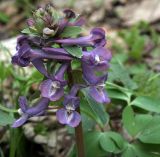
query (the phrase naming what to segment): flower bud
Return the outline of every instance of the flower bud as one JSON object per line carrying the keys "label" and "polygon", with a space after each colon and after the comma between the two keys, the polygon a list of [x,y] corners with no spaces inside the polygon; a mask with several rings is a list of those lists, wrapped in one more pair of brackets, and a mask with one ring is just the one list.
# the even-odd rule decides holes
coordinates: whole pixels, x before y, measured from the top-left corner
{"label": "flower bud", "polygon": [[76,14],[70,9],[66,9],[62,12],[66,15],[64,16],[68,19],[77,17],[76,16]]}
{"label": "flower bud", "polygon": [[51,36],[49,35],[53,35],[55,31],[47,27],[46,26],[43,30],[43,34],[46,35]]}
{"label": "flower bud", "polygon": [[45,12],[43,8],[39,8],[39,9],[35,11],[36,18],[37,17],[42,17],[43,16]]}
{"label": "flower bud", "polygon": [[27,19],[27,24],[29,27],[33,27],[35,25],[35,21],[31,18]]}
{"label": "flower bud", "polygon": [[53,14],[51,13],[55,12],[55,9],[53,5],[52,4],[48,4],[45,9],[45,12],[46,10],[49,14]]}

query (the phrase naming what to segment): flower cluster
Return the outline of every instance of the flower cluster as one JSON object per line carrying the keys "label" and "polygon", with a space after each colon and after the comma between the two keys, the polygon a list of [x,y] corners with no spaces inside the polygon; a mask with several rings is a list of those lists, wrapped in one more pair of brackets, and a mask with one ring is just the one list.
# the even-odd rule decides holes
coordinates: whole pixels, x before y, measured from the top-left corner
{"label": "flower cluster", "polygon": [[[14,122],[13,127],[18,127],[24,124],[31,117],[44,115],[48,108],[50,102],[61,101],[63,100],[63,107],[58,110],[56,114],[58,121],[62,124],[66,124],[72,127],[76,127],[81,122],[81,117],[77,110],[80,104],[80,100],[79,93],[82,88],[87,88],[90,96],[97,102],[106,104],[110,102],[110,101],[105,90],[105,83],[107,79],[107,70],[109,67],[109,62],[112,56],[110,51],[105,48],[106,43],[105,32],[102,28],[93,28],[88,36],[81,36],[80,34],[76,37],[69,36],[70,30],[73,35],[72,29],[80,29],[85,22],[83,18],[75,14],[72,10],[68,9],[64,10],[63,13],[57,12],[53,5],[48,5],[44,8],[40,8],[33,13],[33,18],[28,19],[27,22],[28,28],[22,31],[23,35],[18,38],[17,43],[17,53],[12,58],[12,64],[14,64],[23,67],[29,66],[31,63],[44,77],[44,78],[39,87],[41,94],[39,101],[33,106],[29,106],[25,97],[21,96],[19,99],[19,103],[20,107],[19,112],[21,116],[19,119]],[[73,70],[71,65],[74,60],[78,61],[81,66],[79,67],[83,80],[82,84],[75,82],[72,74]],[[81,56],[76,56],[77,52],[81,53]]]}

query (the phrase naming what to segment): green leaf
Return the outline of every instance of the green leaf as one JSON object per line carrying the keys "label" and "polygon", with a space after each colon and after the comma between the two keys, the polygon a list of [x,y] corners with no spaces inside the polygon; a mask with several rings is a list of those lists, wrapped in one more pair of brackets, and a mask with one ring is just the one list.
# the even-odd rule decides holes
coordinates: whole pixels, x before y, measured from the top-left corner
{"label": "green leaf", "polygon": [[65,27],[63,31],[60,35],[60,37],[64,38],[67,37],[75,37],[80,34],[82,30],[81,27],[77,26],[69,26]]}
{"label": "green leaf", "polygon": [[154,116],[153,118],[147,126],[140,135],[139,138],[142,142],[146,143],[155,144],[160,144],[160,116]]}
{"label": "green leaf", "polygon": [[96,131],[98,132],[89,132],[85,134],[85,141],[86,155],[87,157],[91,156],[96,157],[107,157],[109,153],[113,153],[112,152],[116,154],[121,152],[125,149],[126,143],[122,137],[121,136],[121,135],[114,132],[108,131],[110,132],[100,132]]}
{"label": "green leaf", "polygon": [[129,106],[128,106],[123,110],[122,117],[122,121],[125,128],[128,132],[129,133],[132,135],[135,135],[136,134],[135,127],[136,124],[135,123],[134,113],[133,109]]}
{"label": "green leaf", "polygon": [[81,108],[82,112],[89,116],[93,119],[102,127],[108,122],[109,118],[108,114],[106,112],[103,104],[100,104],[96,102],[90,97],[88,93],[88,89],[84,89],[82,90],[84,97],[84,99],[81,99]]}
{"label": "green leaf", "polygon": [[135,115],[135,131],[137,135],[136,136],[138,139],[139,137],[143,132],[151,121],[152,121],[153,117],[151,115],[147,114],[143,114],[139,115]]}
{"label": "green leaf", "polygon": [[106,136],[102,136],[100,139],[100,144],[103,150],[107,152],[111,152],[111,153],[115,151],[116,148],[114,143],[110,137]]}
{"label": "green leaf", "polygon": [[144,48],[145,41],[144,38],[140,37],[138,37],[137,40],[136,39],[132,45],[131,50],[130,54],[131,52],[131,55],[133,58],[138,60],[141,59],[143,50]]}
{"label": "green leaf", "polygon": [[138,96],[135,100],[134,99],[132,103],[131,101],[131,104],[138,107],[148,111],[153,112],[160,113],[160,101],[150,97],[144,96]]}
{"label": "green leaf", "polygon": [[131,89],[135,89],[137,88],[137,84],[132,80],[127,69],[125,69],[125,67],[118,61],[114,61],[116,62],[112,62],[111,65],[109,75],[109,81],[111,82],[115,81],[120,82],[127,88]]}
{"label": "green leaf", "polygon": [[38,35],[35,30],[29,28],[25,28],[25,29],[21,31],[21,33],[29,35]]}
{"label": "green leaf", "polygon": [[85,139],[86,157],[108,157],[107,152],[102,149],[99,142],[100,142],[100,139],[103,135],[103,133],[99,132],[89,132],[85,134],[85,138],[83,139]]}
{"label": "green leaf", "polygon": [[29,28],[26,28],[22,30],[21,33],[25,34],[29,34],[27,35],[31,34],[32,34],[32,33]]}
{"label": "green leaf", "polygon": [[14,118],[11,114],[4,112],[0,110],[0,126],[5,126],[13,123],[15,119]]}
{"label": "green leaf", "polygon": [[66,51],[73,56],[79,58],[81,58],[83,54],[82,53],[82,48],[78,46],[63,46]]}
{"label": "green leaf", "polygon": [[114,152],[115,154],[118,153],[122,152],[125,147],[125,143],[126,143],[125,141],[120,134],[113,132],[109,131],[111,132],[104,132],[100,139],[100,144],[102,148],[103,149],[108,152]]}
{"label": "green leaf", "polygon": [[127,95],[118,90],[114,89],[107,89],[107,92],[110,98],[123,100],[128,101],[128,99],[129,99]]}
{"label": "green leaf", "polygon": [[160,157],[159,149],[160,148],[154,145],[145,145],[141,143],[137,142],[138,143],[130,144],[127,145],[127,149],[124,149],[126,150],[122,153],[122,157]]}
{"label": "green leaf", "polygon": [[123,152],[121,157],[136,157],[135,150],[134,152],[134,147],[130,144],[128,144],[127,146],[127,150],[126,148],[124,152]]}
{"label": "green leaf", "polygon": [[153,116],[144,114],[140,115],[135,115],[131,106],[127,106],[124,110],[122,114],[122,120],[124,127],[128,132],[129,134],[135,138],[135,135],[137,139],[138,138],[146,127],[151,122],[152,118],[152,117]]}
{"label": "green leaf", "polygon": [[79,69],[81,66],[81,62],[79,60],[75,59],[73,59],[71,63],[72,70]]}

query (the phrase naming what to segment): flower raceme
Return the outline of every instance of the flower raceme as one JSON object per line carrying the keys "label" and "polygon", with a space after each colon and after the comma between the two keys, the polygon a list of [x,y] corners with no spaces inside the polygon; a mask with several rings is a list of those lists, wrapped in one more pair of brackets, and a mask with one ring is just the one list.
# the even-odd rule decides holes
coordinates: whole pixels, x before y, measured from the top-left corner
{"label": "flower raceme", "polygon": [[[40,99],[33,107],[29,107],[26,98],[23,96],[19,98],[20,111],[21,117],[15,121],[12,127],[18,127],[26,123],[29,118],[36,116],[41,116],[45,114],[50,102],[55,102],[55,103],[63,101],[59,109],[56,114],[58,121],[62,124],[74,127],[78,126],[81,120],[81,114],[77,111],[80,106],[80,100],[82,97],[81,89],[86,87],[89,94],[96,102],[106,104],[110,102],[110,100],[105,89],[105,84],[108,75],[107,71],[109,67],[109,63],[112,57],[111,52],[105,47],[106,43],[105,31],[101,28],[93,28],[88,36],[83,36],[80,34],[74,38],[72,36],[74,32],[70,32],[70,28],[74,27],[75,30],[84,24],[84,20],[82,17],[78,17],[72,10],[68,9],[64,10],[63,13],[58,13],[52,5],[44,8],[40,8],[34,12],[34,16],[27,21],[28,28],[29,32],[25,30],[25,35],[20,36],[17,40],[17,48],[16,46],[17,53],[12,58],[12,63],[21,67],[26,67],[32,64],[44,77],[44,78],[39,87],[40,93]],[[76,82],[75,77],[81,77],[73,75],[72,65],[74,60],[78,61],[81,66],[77,67],[83,79],[81,82]],[[69,32],[65,32],[65,37],[60,35],[66,30]],[[83,55],[76,56],[77,53],[81,53]],[[89,52],[88,48],[92,48]],[[68,49],[65,49],[67,45]]]}

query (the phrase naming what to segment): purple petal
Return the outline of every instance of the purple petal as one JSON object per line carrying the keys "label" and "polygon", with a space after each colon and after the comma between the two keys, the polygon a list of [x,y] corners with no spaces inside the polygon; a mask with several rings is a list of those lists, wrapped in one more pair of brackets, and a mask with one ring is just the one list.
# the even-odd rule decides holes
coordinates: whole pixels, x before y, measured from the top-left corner
{"label": "purple petal", "polygon": [[58,89],[54,95],[51,95],[50,100],[52,101],[56,101],[60,99],[64,94],[64,90],[65,89],[61,88],[59,89]]}
{"label": "purple petal", "polygon": [[84,63],[82,63],[82,67],[84,79],[90,84],[96,84],[98,79],[99,79],[94,73],[94,69],[90,66]]}
{"label": "purple petal", "polygon": [[105,31],[103,29],[99,28],[95,28],[91,30],[90,35],[83,37],[75,38],[63,39],[55,40],[55,42],[68,45],[80,45],[85,46],[89,45],[96,46],[104,46],[106,43],[105,35]]}
{"label": "purple petal", "polygon": [[68,45],[84,45],[82,46],[88,45],[88,42],[90,42],[92,36],[90,34],[89,36],[76,38],[72,38],[64,39],[54,40],[54,42],[63,44]]}
{"label": "purple petal", "polygon": [[80,87],[78,84],[74,84],[76,85],[73,85],[69,93],[69,95],[76,97],[74,96],[76,96],[78,91],[79,91]]}
{"label": "purple petal", "polygon": [[30,116],[28,117],[38,116],[40,114],[44,113],[47,108],[48,108],[49,102],[50,102],[48,98],[41,98],[36,104],[35,106],[28,108],[26,112],[24,113],[26,113]]}
{"label": "purple petal", "polygon": [[30,53],[30,58],[33,60],[38,58],[45,59],[49,59],[64,60],[72,60],[72,57],[65,55],[59,55],[55,54],[47,53],[39,49],[31,49],[30,51],[31,55]]}
{"label": "purple petal", "polygon": [[49,77],[48,73],[46,69],[42,60],[40,59],[36,59],[32,61],[32,63],[40,73],[47,77]]}
{"label": "purple petal", "polygon": [[64,29],[68,24],[69,23],[68,19],[63,19],[65,18],[61,19],[60,18],[58,25],[58,30],[56,34],[56,35],[60,35],[61,31],[62,33]]}
{"label": "purple petal", "polygon": [[80,102],[80,98],[78,97],[77,97],[70,95],[66,95],[63,103],[65,107],[68,105],[72,105],[75,109],[79,106]]}
{"label": "purple petal", "polygon": [[83,76],[86,82],[87,82],[92,85],[96,85],[96,84],[105,82],[107,80],[107,76],[108,76],[106,72],[104,74],[104,71],[101,71],[103,75],[102,76],[98,76],[95,74],[95,70],[97,70],[97,68],[102,68],[100,67],[92,68],[94,67],[87,65],[89,64],[85,64],[84,61],[82,64]]}
{"label": "purple petal", "polygon": [[35,22],[33,18],[29,18],[28,20],[27,18],[27,24],[29,27],[33,27],[35,24]]}
{"label": "purple petal", "polygon": [[20,107],[23,113],[24,112],[25,114],[25,110],[26,111],[28,107],[28,103],[26,97],[22,96],[20,96],[18,100],[19,102]]}
{"label": "purple petal", "polygon": [[[49,79],[48,79],[44,81],[43,81],[40,86],[40,89],[42,97],[44,97],[48,98],[52,101],[56,101],[60,99],[64,94],[64,91],[62,87],[61,86],[61,85],[59,85],[60,87],[56,89],[52,89],[52,87],[53,81]],[[58,83],[60,84],[60,82]]]}
{"label": "purple petal", "polygon": [[90,87],[89,92],[90,96],[96,101],[99,103],[110,103],[110,100],[107,95],[105,90],[103,89],[98,89],[95,87]]}
{"label": "purple petal", "polygon": [[68,114],[67,111],[68,110],[63,109],[59,109],[56,114],[58,121],[62,124],[66,124],[72,127],[74,127],[78,126],[81,120],[81,117],[79,113],[75,111],[71,112],[73,113]]}
{"label": "purple petal", "polygon": [[41,83],[39,88],[41,92],[42,97],[45,97],[50,98],[51,93],[50,92],[52,84],[53,81],[50,79],[46,79],[48,80],[45,80]]}
{"label": "purple petal", "polygon": [[92,39],[93,41],[95,46],[97,47],[98,46],[104,46],[106,43],[105,35],[105,31],[101,28],[93,28],[91,31],[92,36],[93,34]]}
{"label": "purple petal", "polygon": [[110,67],[110,66],[108,62],[102,62],[100,63],[92,68],[94,68],[94,70],[98,71],[102,71],[100,72],[105,71]]}
{"label": "purple petal", "polygon": [[31,62],[27,59],[20,58],[17,54],[13,56],[11,62],[13,63],[11,64],[22,66],[20,67],[25,67],[29,65],[30,63]]}
{"label": "purple petal", "polygon": [[24,35],[20,36],[19,36],[17,40],[17,44],[16,49],[17,51],[24,42],[25,44],[27,40],[28,42],[28,37]]}
{"label": "purple petal", "polygon": [[69,24],[69,25],[74,26],[81,26],[85,24],[85,19],[82,17],[79,18],[79,19],[74,22]]}
{"label": "purple petal", "polygon": [[63,55],[70,56],[70,57],[72,56],[68,54],[70,53],[66,52],[63,48],[55,48],[49,47],[45,47],[41,49],[43,50],[49,54],[56,55]]}
{"label": "purple petal", "polygon": [[62,81],[63,83],[64,79],[64,74],[66,71],[68,67],[68,63],[64,64],[62,64],[60,68],[58,70],[55,75],[55,79],[59,81]]}
{"label": "purple petal", "polygon": [[26,114],[24,114],[24,115],[15,121],[12,126],[14,128],[20,127],[21,126],[28,120],[29,116]]}
{"label": "purple petal", "polygon": [[94,49],[90,52],[94,54],[94,58],[97,54],[101,60],[106,61],[110,61],[112,57],[112,56],[111,52],[107,49],[103,47],[98,47]]}

